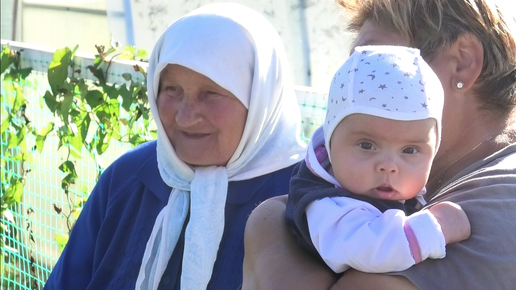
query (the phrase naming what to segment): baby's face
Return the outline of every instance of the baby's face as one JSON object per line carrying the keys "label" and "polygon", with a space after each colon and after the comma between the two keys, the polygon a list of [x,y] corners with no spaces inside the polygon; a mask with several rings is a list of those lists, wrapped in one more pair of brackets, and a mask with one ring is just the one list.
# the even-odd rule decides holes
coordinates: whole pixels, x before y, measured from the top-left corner
{"label": "baby's face", "polygon": [[362,114],[353,114],[343,119],[335,129],[330,142],[330,155],[334,175],[341,186],[354,193],[380,199],[393,200],[404,200],[412,198],[418,194],[426,184],[435,152],[437,139],[436,132],[436,120],[430,119],[411,121],[398,121]]}

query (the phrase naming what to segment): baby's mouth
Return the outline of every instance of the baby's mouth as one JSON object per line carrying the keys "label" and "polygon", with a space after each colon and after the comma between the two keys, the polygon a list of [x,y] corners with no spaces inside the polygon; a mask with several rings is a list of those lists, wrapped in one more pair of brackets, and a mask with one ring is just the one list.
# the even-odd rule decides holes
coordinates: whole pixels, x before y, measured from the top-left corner
{"label": "baby's mouth", "polygon": [[377,187],[377,190],[384,192],[388,192],[393,191],[393,188],[389,186],[381,186]]}
{"label": "baby's mouth", "polygon": [[376,188],[376,192],[377,198],[382,199],[387,199],[385,200],[392,199],[396,192],[391,186],[387,185],[381,185]]}

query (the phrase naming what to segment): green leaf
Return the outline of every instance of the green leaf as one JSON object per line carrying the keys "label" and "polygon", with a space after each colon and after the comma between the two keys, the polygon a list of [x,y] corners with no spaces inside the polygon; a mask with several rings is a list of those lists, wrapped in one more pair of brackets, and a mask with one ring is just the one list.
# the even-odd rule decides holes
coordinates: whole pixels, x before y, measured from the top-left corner
{"label": "green leaf", "polygon": [[120,126],[121,122],[118,121],[113,123],[112,134],[111,138],[114,138],[116,140],[121,140],[120,130]]}
{"label": "green leaf", "polygon": [[26,158],[24,154],[17,154],[13,156],[12,156],[11,160],[16,161],[14,162],[20,161],[24,161]]}
{"label": "green leaf", "polygon": [[132,79],[132,75],[129,73],[123,73],[122,76],[126,81],[131,81]]}
{"label": "green leaf", "polygon": [[133,98],[136,98],[142,89],[142,84],[138,83],[136,85],[131,87],[132,91]]}
{"label": "green leaf", "polygon": [[14,70],[14,72],[20,75],[21,79],[26,79],[29,74],[31,73],[32,69],[33,68],[20,68],[22,69],[18,69]]}
{"label": "green leaf", "polygon": [[64,98],[62,102],[61,103],[60,111],[63,117],[63,121],[66,123],[68,123],[68,116],[71,110],[74,99],[74,94],[70,92],[67,92],[64,96]]}
{"label": "green leaf", "polygon": [[90,90],[86,95],[85,99],[88,104],[92,109],[103,103],[104,96],[103,95],[99,90]]}
{"label": "green leaf", "polygon": [[134,55],[136,51],[136,48],[130,45],[126,45],[118,57],[119,59],[124,60],[134,60]]}
{"label": "green leaf", "polygon": [[81,99],[83,99],[84,100],[88,92],[88,85],[86,84],[84,79],[79,79],[76,85],[76,90],[79,91]]}
{"label": "green leaf", "polygon": [[53,113],[55,113],[57,105],[57,102],[55,97],[50,91],[46,91],[46,92],[43,98],[45,101],[45,103],[50,111]]}
{"label": "green leaf", "polygon": [[92,65],[96,68],[102,63],[102,59],[100,55],[96,55],[96,58],[94,60],[93,64],[95,65]]}
{"label": "green leaf", "polygon": [[0,134],[3,135],[5,131],[9,128],[11,120],[12,120],[12,116],[9,114],[6,119],[2,120],[2,121],[0,129]]}
{"label": "green leaf", "polygon": [[134,54],[135,59],[140,58],[144,58],[148,55],[147,51],[143,49],[139,49],[135,55]]}
{"label": "green leaf", "polygon": [[72,51],[71,57],[73,58],[75,55],[75,54],[79,47],[79,45],[76,45]]}
{"label": "green leaf", "polygon": [[75,167],[73,162],[69,160],[63,162],[59,167],[59,169],[64,173],[76,174],[75,171]]}
{"label": "green leaf", "polygon": [[1,66],[0,73],[2,73],[3,74],[8,67],[12,64],[14,60],[12,56],[11,58],[11,51],[9,47],[7,46],[2,46],[1,59]]}
{"label": "green leaf", "polygon": [[68,140],[70,141],[70,145],[73,145],[68,149],[70,149],[70,153],[73,157],[78,158],[78,159],[82,157],[81,152],[81,148],[77,149],[76,145],[80,145],[80,138],[77,136],[73,136]]}
{"label": "green leaf", "polygon": [[118,100],[117,99],[113,99],[108,102],[109,106],[110,113],[113,123],[118,121],[118,119],[120,115],[120,105]]}
{"label": "green leaf", "polygon": [[27,104],[27,100],[24,95],[22,88],[17,84],[14,84],[15,92],[16,90],[16,95],[12,110],[13,113],[18,112],[19,109],[23,106]]}
{"label": "green leaf", "polygon": [[15,134],[15,132],[11,132],[9,133],[7,149],[9,149],[14,148],[18,146],[24,141],[26,134],[26,128],[24,125],[18,132],[18,134]]}
{"label": "green leaf", "polygon": [[13,204],[13,203],[17,203],[21,202],[21,197],[22,199],[24,185],[21,179],[16,178],[12,177],[14,178],[11,178],[9,186],[6,190],[3,197],[2,198],[2,204],[6,204],[9,206]]}
{"label": "green leaf", "polygon": [[[75,203],[74,206],[74,208],[82,208],[86,202],[88,198],[87,195],[86,197],[78,198]],[[85,194],[89,193],[88,192],[87,187],[83,187],[82,192]]]}
{"label": "green leaf", "polygon": [[67,243],[69,239],[69,236],[65,234],[56,234],[54,238],[58,246],[59,246],[60,252],[62,252]]}
{"label": "green leaf", "polygon": [[122,98],[122,106],[126,111],[130,111],[131,106],[133,103],[133,97],[132,92],[129,91],[125,85],[121,85],[118,91],[118,93]]}
{"label": "green leaf", "polygon": [[42,130],[41,133],[36,135],[36,148],[40,154],[42,152],[44,144],[44,143],[48,135],[54,128],[54,124],[55,123],[51,122],[47,125],[47,127]]}
{"label": "green leaf", "polygon": [[102,69],[98,68],[99,69],[94,70],[93,74],[98,80],[101,85],[107,84],[106,83],[106,79],[104,73]]}
{"label": "green leaf", "polygon": [[85,142],[89,129],[91,122],[91,118],[88,112],[82,111],[74,117],[73,122],[77,128],[77,132],[69,139],[70,143],[75,150],[70,151],[78,158],[81,158],[81,151],[83,146],[86,146]]}
{"label": "green leaf", "polygon": [[86,113],[83,118],[83,120],[80,124],[79,127],[79,131],[81,135],[82,141],[84,143],[86,139],[89,129],[91,122],[91,117],[90,115]]}
{"label": "green leaf", "polygon": [[122,51],[123,52],[127,52],[131,54],[131,55],[135,53],[136,52],[136,48],[135,47],[130,45],[126,45]]}
{"label": "green leaf", "polygon": [[56,50],[53,56],[53,59],[49,66],[48,73],[48,78],[49,84],[52,89],[53,94],[55,95],[59,88],[68,77],[68,69],[70,65],[72,55],[72,51],[66,47],[64,48]]}
{"label": "green leaf", "polygon": [[75,219],[76,220],[78,219],[81,212],[82,212],[82,208],[76,208],[72,211],[73,215],[73,216]]}
{"label": "green leaf", "polygon": [[145,143],[149,140],[147,140],[140,135],[138,134],[134,134],[130,137],[129,142],[133,147],[138,145],[141,144]]}
{"label": "green leaf", "polygon": [[64,189],[68,188],[70,184],[74,184],[76,179],[78,178],[78,176],[76,172],[75,167],[73,162],[69,160],[63,162],[59,167],[60,170],[65,173],[69,173],[62,179],[61,187]]}
{"label": "green leaf", "polygon": [[79,158],[81,157],[81,152],[83,144],[83,140],[80,133],[74,135],[69,138],[70,145],[72,145],[72,147],[70,151],[74,157]]}
{"label": "green leaf", "polygon": [[[71,110],[69,114],[72,118],[74,120],[76,120],[78,116],[82,115],[82,112],[81,111],[77,109],[78,108],[74,106],[72,110]],[[76,121],[71,121],[74,122]]]}
{"label": "green leaf", "polygon": [[61,188],[64,189],[68,189],[71,184],[75,184],[75,182],[78,177],[76,174],[69,173],[65,178],[64,177],[61,184]]}
{"label": "green leaf", "polygon": [[95,147],[98,154],[101,155],[102,155],[106,148],[105,140],[110,139],[107,137],[107,133],[100,127],[99,127],[96,133],[96,135],[98,139]]}
{"label": "green leaf", "polygon": [[118,91],[115,85],[110,86],[108,85],[103,85],[102,87],[106,95],[107,94],[110,100],[111,99],[115,99],[115,101],[118,97]]}
{"label": "green leaf", "polygon": [[54,124],[55,123],[51,122],[47,125],[47,127],[43,129],[42,130],[40,134],[41,135],[46,137],[54,128]]}
{"label": "green leaf", "polygon": [[117,50],[116,49],[115,47],[111,47],[106,51],[104,52],[104,56],[106,57]]}

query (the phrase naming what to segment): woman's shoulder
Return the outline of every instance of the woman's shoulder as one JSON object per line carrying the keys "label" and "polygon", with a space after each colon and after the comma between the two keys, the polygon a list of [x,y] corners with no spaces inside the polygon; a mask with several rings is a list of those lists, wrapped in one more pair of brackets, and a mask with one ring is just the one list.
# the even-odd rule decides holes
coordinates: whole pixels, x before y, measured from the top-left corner
{"label": "woman's shoulder", "polygon": [[162,200],[164,194],[170,192],[170,188],[165,184],[161,178],[157,164],[156,141],[151,141],[135,147],[122,155],[111,164],[103,173],[99,180],[98,185],[102,186],[109,192],[112,198],[118,196],[121,192],[123,196],[125,191],[137,190],[142,190],[142,187],[156,195]]}
{"label": "woman's shoulder", "polygon": [[124,184],[133,180],[137,180],[139,175],[145,174],[143,175],[147,175],[158,172],[156,152],[156,141],[152,141],[137,146],[126,152],[119,157],[112,163],[108,166],[101,176],[100,182],[110,180],[110,184],[123,182]]}
{"label": "woman's shoulder", "polygon": [[[230,182],[228,190],[227,202],[234,204],[243,204],[255,200],[262,201],[273,196],[284,195],[288,193],[288,188],[291,175],[296,164],[250,179]],[[247,194],[242,194],[243,191]]]}
{"label": "woman's shoulder", "polygon": [[484,182],[488,185],[505,184],[513,184],[516,188],[516,143],[513,143],[483,160],[466,169],[466,173],[463,177],[458,179],[464,181],[471,180],[475,180],[479,182]]}
{"label": "woman's shoulder", "polygon": [[[466,213],[471,225],[471,234],[470,238],[458,244],[447,247],[447,258],[436,261],[426,260],[402,273],[421,289],[486,289],[495,285],[500,289],[512,289],[515,281],[514,275],[492,275],[492,273],[512,273],[516,264],[516,257],[513,253],[516,242],[516,235],[510,233],[516,232],[516,194],[516,144],[512,144],[482,161],[476,166],[471,167],[462,175],[443,189],[436,198],[432,199],[428,205],[445,200],[455,202],[461,206]],[[453,272],[453,279],[442,279],[442,277],[451,277]],[[503,276],[509,279],[499,279]]]}
{"label": "woman's shoulder", "polygon": [[436,197],[447,195],[451,192],[466,190],[473,190],[482,192],[483,188],[488,187],[492,190],[495,188],[508,186],[511,187],[516,188],[516,143],[513,143],[483,160],[479,161],[465,169],[457,175],[455,179],[446,186],[444,188]]}
{"label": "woman's shoulder", "polygon": [[487,158],[472,165],[457,175],[453,181],[446,185],[430,200],[427,206],[443,201],[450,201],[455,202],[462,206],[464,209],[471,208],[475,211],[484,212],[493,206],[508,212],[512,212],[511,216],[516,219],[516,197],[513,192],[516,192],[516,144],[511,144]]}

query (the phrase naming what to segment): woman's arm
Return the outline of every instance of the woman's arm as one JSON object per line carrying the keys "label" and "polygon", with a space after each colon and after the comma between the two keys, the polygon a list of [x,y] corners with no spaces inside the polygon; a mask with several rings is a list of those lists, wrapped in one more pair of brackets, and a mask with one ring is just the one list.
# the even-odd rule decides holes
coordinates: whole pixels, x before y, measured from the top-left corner
{"label": "woman's arm", "polygon": [[245,253],[243,275],[243,289],[330,289],[335,290],[358,289],[417,289],[408,279],[402,276],[393,276],[365,273],[350,269],[337,281],[333,273],[326,267],[302,251],[298,246],[284,219],[285,206],[287,200],[287,196],[280,196],[266,201],[256,208],[248,219],[245,235]]}
{"label": "woman's arm", "polygon": [[321,264],[310,256],[304,253],[297,244],[284,219],[287,196],[272,198],[264,202],[255,209],[248,219],[245,232],[245,252],[243,274],[243,290],[256,289],[329,289],[336,281],[336,277],[326,266]]}
{"label": "woman's arm", "polygon": [[353,269],[350,269],[339,279],[337,283],[330,288],[330,290],[367,290],[371,289],[394,290],[417,290],[418,288],[403,276],[392,276],[381,274],[364,273]]}

